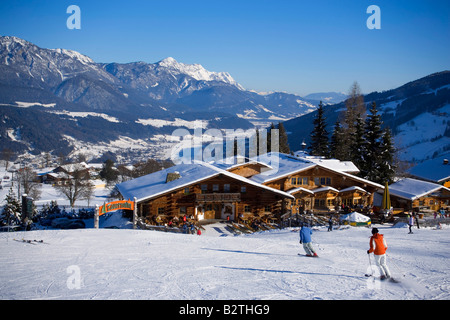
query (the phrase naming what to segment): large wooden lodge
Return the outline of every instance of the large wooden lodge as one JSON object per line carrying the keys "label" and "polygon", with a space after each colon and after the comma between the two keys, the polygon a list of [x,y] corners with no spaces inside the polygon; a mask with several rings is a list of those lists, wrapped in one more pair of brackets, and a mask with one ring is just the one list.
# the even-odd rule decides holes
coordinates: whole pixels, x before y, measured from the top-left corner
{"label": "large wooden lodge", "polygon": [[326,162],[321,163],[307,159],[283,154],[279,154],[279,160],[278,167],[255,176],[250,179],[272,188],[284,191],[294,196],[287,204],[292,213],[301,213],[307,211],[315,213],[338,211],[338,208],[349,207],[371,207],[373,202],[373,196],[375,192],[384,190],[383,186],[365,179],[360,178],[343,170],[341,166],[333,166]]}
{"label": "large wooden lodge", "polygon": [[383,186],[358,177],[339,168],[305,159],[279,153],[273,153],[257,160],[240,161],[236,158],[229,164],[225,162],[211,164],[202,162],[196,162],[189,164],[182,164],[116,185],[124,199],[136,199],[138,218],[149,224],[163,224],[172,221],[180,221],[186,217],[194,221],[200,221],[206,219],[223,219],[237,221],[259,218],[263,221],[277,220],[286,213],[301,213],[309,210],[314,213],[333,211],[342,206],[372,206],[374,192],[384,190]]}

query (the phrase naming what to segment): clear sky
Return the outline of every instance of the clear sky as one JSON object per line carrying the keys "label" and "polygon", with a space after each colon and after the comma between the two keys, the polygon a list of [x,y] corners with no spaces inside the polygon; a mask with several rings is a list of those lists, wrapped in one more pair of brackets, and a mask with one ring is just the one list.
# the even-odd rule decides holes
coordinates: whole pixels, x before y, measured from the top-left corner
{"label": "clear sky", "polygon": [[[347,92],[353,82],[357,80],[364,93],[387,90],[432,73],[450,69],[450,0],[419,1],[369,0],[318,0],[314,1],[258,0],[187,0],[183,1],[153,0],[104,1],[100,0],[27,0],[1,0],[0,5],[0,35],[17,36],[45,48],[64,48],[78,51],[98,62],[127,62],[142,61],[153,63],[170,56],[183,63],[199,63],[211,71],[227,71],[245,88],[258,91],[283,91],[304,95],[315,92],[334,91]],[[65,24],[70,15],[66,13],[67,7],[74,4],[81,8],[81,30],[69,30]],[[366,22],[371,15],[365,12],[370,5],[377,5],[381,10],[381,29],[368,30]]]}

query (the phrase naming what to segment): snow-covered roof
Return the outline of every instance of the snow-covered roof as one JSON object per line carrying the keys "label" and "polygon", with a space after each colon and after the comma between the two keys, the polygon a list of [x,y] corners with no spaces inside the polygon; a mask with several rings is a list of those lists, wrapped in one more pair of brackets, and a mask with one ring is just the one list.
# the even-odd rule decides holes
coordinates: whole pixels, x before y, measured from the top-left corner
{"label": "snow-covered roof", "polygon": [[428,160],[413,167],[409,169],[409,173],[414,176],[420,178],[436,182],[442,182],[446,180],[450,179],[450,153],[448,153],[442,156],[441,156],[434,159]]}
{"label": "snow-covered roof", "polygon": [[336,159],[328,159],[324,157],[318,156],[312,156],[302,150],[300,151],[294,152],[294,154],[297,158],[312,162],[327,167],[336,171],[351,173],[356,173],[360,172],[356,165],[351,161],[343,161]]}
{"label": "snow-covered roof", "polygon": [[446,190],[450,193],[450,189],[438,184],[410,178],[406,178],[390,185],[389,186],[389,190],[390,194],[406,199],[410,200],[414,200],[422,197],[431,193],[441,190]]}
{"label": "snow-covered roof", "polygon": [[86,164],[86,167],[90,169],[95,169],[99,170],[103,168],[104,164],[102,163],[88,163],[90,164]]}
{"label": "snow-covered roof", "polygon": [[[221,174],[242,182],[248,184],[277,193],[285,197],[292,198],[294,196],[279,190],[265,186],[238,175],[218,168],[204,162],[195,162],[190,164],[181,164],[131,180],[118,184],[117,187],[119,191],[125,199],[132,199],[136,197],[138,202],[150,199],[170,192],[174,190],[183,188],[189,185],[203,181]],[[166,183],[167,173],[179,172],[180,178]]]}
{"label": "snow-covered roof", "polygon": [[370,193],[362,188],[361,188],[357,186],[353,186],[340,190],[337,189],[329,186],[324,186],[326,187],[322,187],[310,190],[311,189],[306,189],[302,187],[292,189],[287,191],[287,193],[292,194],[294,194],[298,192],[304,192],[308,193],[313,194],[326,191],[332,191],[336,192],[341,193],[349,191],[361,191],[365,193]]}
{"label": "snow-covered roof", "polygon": [[306,170],[312,168],[316,166],[316,164],[293,156],[281,153],[272,152],[258,157],[258,161],[265,163],[272,168],[250,178],[252,180],[259,183],[263,183],[278,179],[292,174],[298,172]]}
{"label": "snow-covered roof", "polygon": [[314,192],[308,189],[306,189],[302,187],[297,187],[299,188],[295,188],[287,191],[287,193],[292,194],[294,194],[300,192],[304,192],[312,194],[314,194]]}
{"label": "snow-covered roof", "polygon": [[357,173],[360,171],[352,161],[342,161],[335,159],[325,159],[311,158],[310,161],[321,165],[334,170],[337,171],[351,173]]}
{"label": "snow-covered roof", "polygon": [[58,173],[54,173],[50,172],[51,173],[47,173],[47,175],[52,177],[55,178],[60,178],[60,175]]}
{"label": "snow-covered roof", "polygon": [[214,166],[224,170],[228,170],[236,168],[244,165],[255,164],[260,165],[269,169],[272,169],[269,165],[254,158],[251,159],[247,157],[238,156],[234,156],[232,157],[226,158],[220,161],[216,161],[209,163],[213,165],[215,165]]}
{"label": "snow-covered roof", "polygon": [[57,168],[54,167],[49,167],[45,168],[39,169],[36,171],[37,176],[41,176],[52,172]]}
{"label": "snow-covered roof", "polygon": [[303,158],[280,153],[272,152],[258,157],[259,161],[270,164],[273,169],[265,171],[260,174],[252,176],[250,179],[256,182],[265,183],[316,167],[317,166],[326,170],[337,173],[351,179],[381,189],[385,187],[379,184],[356,176],[346,172],[334,169],[321,163],[315,163]]}
{"label": "snow-covered roof", "polygon": [[335,188],[329,186],[326,186],[318,188],[311,190],[311,191],[316,194],[317,193],[328,191],[332,191],[338,193],[340,193],[338,192],[340,191]]}
{"label": "snow-covered roof", "polygon": [[73,172],[77,170],[84,170],[88,168],[88,165],[84,162],[79,162],[81,163],[68,164],[60,166],[60,168],[61,168],[67,172]]}
{"label": "snow-covered roof", "polygon": [[370,193],[368,191],[364,190],[364,189],[357,186],[353,186],[346,188],[339,191],[341,193],[349,191],[361,191],[366,193]]}

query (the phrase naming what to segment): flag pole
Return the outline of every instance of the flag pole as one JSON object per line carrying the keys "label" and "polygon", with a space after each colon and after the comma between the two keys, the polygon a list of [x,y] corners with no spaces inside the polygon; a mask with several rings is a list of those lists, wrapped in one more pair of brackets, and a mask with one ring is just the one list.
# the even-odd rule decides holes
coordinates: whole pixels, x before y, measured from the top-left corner
{"label": "flag pole", "polygon": [[137,199],[138,198],[134,197],[134,201],[133,216],[133,229],[137,229]]}

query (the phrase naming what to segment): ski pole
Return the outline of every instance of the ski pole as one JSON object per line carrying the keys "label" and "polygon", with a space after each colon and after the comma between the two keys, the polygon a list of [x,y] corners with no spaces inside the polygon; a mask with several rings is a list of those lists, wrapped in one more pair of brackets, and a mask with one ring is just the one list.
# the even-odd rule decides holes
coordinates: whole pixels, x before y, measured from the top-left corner
{"label": "ski pole", "polygon": [[370,254],[368,254],[369,264],[371,272],[371,274],[370,275],[368,274],[365,276],[373,276],[373,270],[371,261]]}

